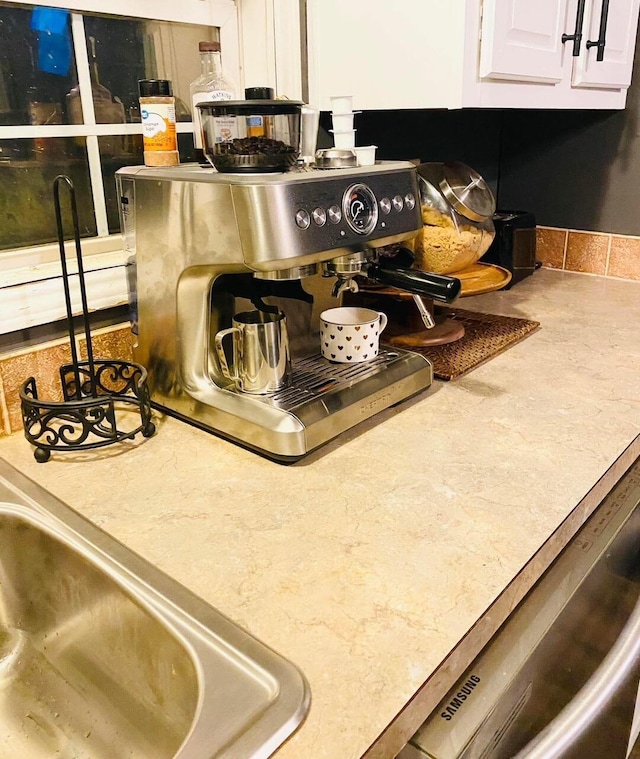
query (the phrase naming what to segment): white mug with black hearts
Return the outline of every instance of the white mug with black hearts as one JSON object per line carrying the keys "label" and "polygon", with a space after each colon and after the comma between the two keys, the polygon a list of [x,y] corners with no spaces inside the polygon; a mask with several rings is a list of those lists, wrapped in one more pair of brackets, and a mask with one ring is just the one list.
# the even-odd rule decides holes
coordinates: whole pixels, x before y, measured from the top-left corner
{"label": "white mug with black hearts", "polygon": [[378,355],[380,334],[385,328],[387,324],[387,316],[383,313],[371,309],[359,307],[339,307],[323,311],[320,315],[320,326],[321,352],[322,356],[332,362],[349,363],[357,363],[371,360]]}

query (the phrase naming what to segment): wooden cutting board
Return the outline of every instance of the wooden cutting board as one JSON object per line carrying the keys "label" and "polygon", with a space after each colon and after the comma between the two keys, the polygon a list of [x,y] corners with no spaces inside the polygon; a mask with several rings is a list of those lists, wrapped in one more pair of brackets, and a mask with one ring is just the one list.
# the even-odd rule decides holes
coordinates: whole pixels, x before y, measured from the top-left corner
{"label": "wooden cutting board", "polygon": [[451,276],[457,278],[461,281],[461,297],[481,294],[490,292],[501,289],[509,283],[512,277],[511,273],[506,269],[493,264],[481,263],[476,263],[458,272],[452,273]]}

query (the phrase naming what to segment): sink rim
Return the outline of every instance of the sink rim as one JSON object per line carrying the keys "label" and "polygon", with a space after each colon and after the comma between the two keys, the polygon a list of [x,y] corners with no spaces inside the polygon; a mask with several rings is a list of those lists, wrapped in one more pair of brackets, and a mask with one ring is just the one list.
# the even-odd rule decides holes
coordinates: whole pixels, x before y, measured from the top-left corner
{"label": "sink rim", "polygon": [[[80,554],[106,575],[171,632],[187,650],[196,668],[199,684],[198,703],[192,724],[174,759],[207,759],[245,756],[254,759],[267,759],[299,727],[309,711],[311,696],[308,682],[298,667],[184,586],[0,458],[0,516],[6,514],[26,521]],[[211,725],[211,690],[207,688],[207,673],[214,668],[214,658],[221,648],[244,664],[271,691],[271,699],[260,712],[230,744],[213,748]],[[11,493],[11,501],[1,492],[3,488]]]}

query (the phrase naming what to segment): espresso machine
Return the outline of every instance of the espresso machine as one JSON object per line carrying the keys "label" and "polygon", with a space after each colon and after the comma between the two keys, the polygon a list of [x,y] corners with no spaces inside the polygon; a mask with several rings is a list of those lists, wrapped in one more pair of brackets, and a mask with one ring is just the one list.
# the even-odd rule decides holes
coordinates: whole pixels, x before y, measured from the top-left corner
{"label": "espresso machine", "polygon": [[[123,236],[129,266],[133,329],[137,334],[134,359],[146,367],[154,407],[276,460],[293,462],[365,419],[429,387],[434,377],[430,362],[414,352],[383,346],[373,360],[355,364],[335,364],[320,355],[319,316],[323,309],[340,305],[342,293],[355,291],[365,282],[395,287],[450,303],[459,294],[460,280],[409,269],[384,252],[415,236],[422,225],[416,169],[411,163],[399,161],[330,170],[307,168],[277,173],[221,173],[190,164],[167,168],[129,167],[116,172]],[[242,392],[230,380],[214,338],[230,327],[235,315],[250,308],[262,313],[286,313],[291,371],[286,387],[264,394]]]}

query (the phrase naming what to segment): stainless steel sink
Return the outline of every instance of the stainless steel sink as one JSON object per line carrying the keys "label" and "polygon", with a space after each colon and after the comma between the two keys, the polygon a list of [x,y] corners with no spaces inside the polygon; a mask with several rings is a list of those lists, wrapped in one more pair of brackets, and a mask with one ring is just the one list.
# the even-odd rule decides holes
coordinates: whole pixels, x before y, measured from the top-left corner
{"label": "stainless steel sink", "polygon": [[270,756],[303,720],[309,708],[309,691],[304,677],[296,667],[187,590],[15,470],[0,459],[0,759],[202,759]]}

